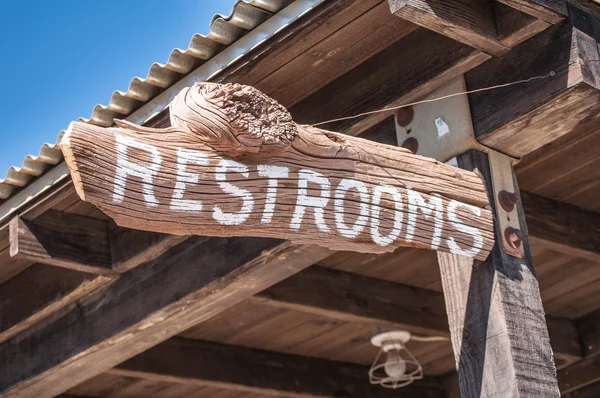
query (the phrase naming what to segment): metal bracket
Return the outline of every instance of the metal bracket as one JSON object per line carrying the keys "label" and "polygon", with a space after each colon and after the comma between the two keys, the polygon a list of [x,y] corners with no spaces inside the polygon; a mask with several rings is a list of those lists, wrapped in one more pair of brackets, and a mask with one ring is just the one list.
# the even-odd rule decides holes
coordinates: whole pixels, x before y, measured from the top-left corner
{"label": "metal bracket", "polygon": [[488,155],[492,184],[492,189],[495,203],[497,226],[500,232],[502,249],[507,254],[519,258],[524,258],[525,254],[524,251],[523,238],[518,211],[516,204],[520,199],[519,193],[514,183],[511,159],[508,157],[495,151],[489,151]]}
{"label": "metal bracket", "polygon": [[[397,111],[395,116],[396,134],[399,145],[409,149],[414,153],[439,160],[445,162],[471,149],[487,152],[488,148],[480,144],[475,138],[469,104],[467,95],[459,95],[442,100],[420,104],[410,107],[402,108]],[[434,91],[422,100],[434,99],[457,93],[464,93],[466,89],[466,83],[462,75],[446,85]]]}
{"label": "metal bracket", "polygon": [[[501,232],[502,248],[506,254],[520,258],[524,258],[523,239],[516,204],[520,198],[513,182],[512,163],[516,160],[493,150],[481,144],[476,140],[467,95],[458,95],[438,101],[421,103],[414,106],[399,109],[395,115],[396,134],[399,145],[409,149],[416,154],[429,157],[458,167],[456,156],[473,149],[488,153],[492,179],[492,187],[496,208],[497,226]],[[424,100],[435,99],[467,91],[464,76],[461,76],[429,94]]]}

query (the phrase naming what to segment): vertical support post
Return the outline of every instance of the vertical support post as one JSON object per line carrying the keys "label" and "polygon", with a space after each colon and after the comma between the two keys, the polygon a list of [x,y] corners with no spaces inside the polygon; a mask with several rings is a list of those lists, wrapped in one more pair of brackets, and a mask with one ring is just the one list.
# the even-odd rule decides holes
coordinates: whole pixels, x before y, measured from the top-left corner
{"label": "vertical support post", "polygon": [[[524,258],[518,258],[505,253],[500,245],[504,231],[499,230],[499,222],[495,223],[496,246],[486,261],[478,261],[448,253],[438,253],[438,257],[461,393],[463,397],[560,397],[551,346],[528,240],[526,223],[521,203],[517,201],[516,205],[522,236],[521,244],[524,250]],[[487,154],[472,150],[458,157],[459,167],[479,172],[486,185],[492,206],[496,207],[491,178],[490,162]],[[518,191],[518,186],[510,163],[494,163],[510,169],[501,171],[513,176],[514,188]]]}

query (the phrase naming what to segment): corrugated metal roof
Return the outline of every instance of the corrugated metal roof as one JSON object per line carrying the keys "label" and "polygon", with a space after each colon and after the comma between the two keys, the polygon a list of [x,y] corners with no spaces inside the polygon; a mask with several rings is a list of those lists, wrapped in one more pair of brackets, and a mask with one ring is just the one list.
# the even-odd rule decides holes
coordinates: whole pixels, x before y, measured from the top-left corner
{"label": "corrugated metal roof", "polygon": [[[189,47],[185,50],[176,49],[172,51],[166,64],[155,63],[151,66],[146,78],[133,77],[126,92],[114,91],[107,106],[96,105],[89,119],[79,118],[78,120],[105,127],[113,125],[113,118],[124,118],[202,64],[216,55],[223,49],[266,20],[290,2],[287,0],[237,0],[228,16],[216,14],[210,22],[210,32],[205,36],[197,34],[192,37]],[[44,143],[37,156],[27,155],[21,167],[10,167],[4,179],[0,180],[0,200],[6,200],[17,190],[27,185],[50,168],[63,160],[62,153],[57,145],[65,131],[60,131],[55,144]]]}

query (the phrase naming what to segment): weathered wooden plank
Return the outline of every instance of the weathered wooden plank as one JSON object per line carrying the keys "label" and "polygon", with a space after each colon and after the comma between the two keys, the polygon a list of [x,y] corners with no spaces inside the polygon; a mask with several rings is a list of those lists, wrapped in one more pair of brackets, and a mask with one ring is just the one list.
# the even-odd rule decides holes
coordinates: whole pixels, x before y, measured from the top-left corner
{"label": "weathered wooden plank", "polygon": [[443,0],[388,0],[391,12],[397,16],[453,39],[492,55],[500,56],[510,49],[501,44],[498,39],[492,3],[475,0],[447,1]]}
{"label": "weathered wooden plank", "polygon": [[568,394],[562,396],[565,398],[597,398],[600,394],[600,383],[596,383],[587,386]]}
{"label": "weathered wooden plank", "polygon": [[109,226],[112,267],[115,271],[121,272],[125,272],[139,265],[152,260],[158,257],[169,249],[181,243],[190,236],[162,234],[125,228],[121,228],[111,223]]}
{"label": "weathered wooden plank", "polygon": [[530,240],[541,244],[553,250],[594,261],[600,262],[600,214],[582,210],[575,207],[522,191],[521,197],[530,234]]}
{"label": "weathered wooden plank", "polygon": [[503,3],[534,17],[552,24],[560,23],[568,14],[566,0],[497,0]]}
{"label": "weathered wooden plank", "polygon": [[592,356],[559,371],[558,374],[558,378],[560,390],[563,394],[571,393],[590,385],[600,382],[600,361],[597,356]]}
{"label": "weathered wooden plank", "polygon": [[492,217],[480,178],[472,172],[461,171],[431,159],[414,155],[408,150],[295,124],[282,106],[250,86],[199,84],[180,93],[171,106],[172,129],[152,129],[120,123],[121,127],[106,129],[83,123],[73,123],[61,144],[80,197],[101,209],[121,226],[177,235],[254,236],[289,239],[297,243],[324,245],[331,249],[379,253],[392,251],[400,245],[457,252],[483,259],[492,247]]}
{"label": "weathered wooden plank", "polygon": [[24,331],[40,321],[49,317],[74,305],[77,301],[109,283],[112,278],[85,273],[59,267],[55,267],[39,264],[35,264],[17,275],[12,279],[0,286],[0,294],[0,343]]}
{"label": "weathered wooden plank", "polygon": [[272,97],[286,107],[290,107],[312,94],[331,81],[337,78],[408,34],[419,27],[414,24],[391,15],[387,2],[383,1],[378,4],[354,20],[278,69],[253,86]]}
{"label": "weathered wooden plank", "polygon": [[557,369],[561,369],[583,359],[583,349],[579,337],[577,328],[575,322],[569,319],[551,316],[546,316],[546,322],[552,350],[554,354],[554,358]]}
{"label": "weathered wooden plank", "polygon": [[[408,330],[416,334],[431,335],[445,337],[450,335],[443,294],[439,292],[357,275],[352,273],[333,270],[317,266],[312,266],[254,296],[251,300],[271,306],[310,313],[345,322],[353,322],[384,326],[397,329]],[[563,366],[582,359],[582,351],[574,322],[564,318],[546,317],[548,328],[555,359]]]}
{"label": "weathered wooden plank", "polygon": [[515,157],[520,157],[570,132],[583,122],[600,116],[600,58],[593,26],[596,20],[592,17],[584,16],[575,9],[569,23],[555,26],[517,46],[509,53],[500,58],[492,60],[465,74],[469,90],[540,76],[555,72],[553,77],[482,93],[473,94],[469,96],[475,134],[480,142],[497,150]]}
{"label": "weathered wooden plank", "polygon": [[0,345],[0,357],[4,365],[0,369],[0,392],[7,397],[26,396],[51,397],[63,392],[83,381],[98,374],[176,334],[240,302],[331,254],[329,250],[314,246],[296,245],[268,239],[236,238],[211,238],[195,237],[187,240],[156,259],[124,274],[99,294],[87,299],[78,306],[23,336],[18,335]]}
{"label": "weathered wooden plank", "polygon": [[431,378],[394,391],[369,384],[365,376],[368,372],[368,368],[364,366],[248,348],[225,345],[197,340],[188,340],[180,338],[172,338],[124,362],[109,370],[107,374],[148,379],[223,388],[234,391],[241,395],[257,394],[261,396],[294,397],[353,397],[357,398],[372,397],[444,397],[443,391],[438,383]]}
{"label": "weathered wooden plank", "polygon": [[117,276],[116,272],[112,270],[107,222],[81,216],[53,211],[47,211],[33,221],[24,220],[18,216],[13,218],[10,223],[10,256],[19,260],[22,259],[52,265],[108,276]]}
{"label": "weathered wooden plank", "polygon": [[[383,108],[400,105],[419,100],[426,95],[487,60],[491,56],[425,29],[419,29],[400,40],[326,86],[290,109],[295,121],[305,124],[313,124],[337,118],[356,115],[365,112],[378,111]],[[324,128],[355,136],[376,125],[393,115],[394,111],[376,113],[338,122],[325,124]]]}
{"label": "weathered wooden plank", "polygon": [[[533,396],[560,397],[546,322],[527,238],[527,229],[521,206],[517,204],[525,252],[525,259],[507,256],[497,244],[486,262],[477,262],[455,255],[438,253],[443,286],[461,392],[464,397],[497,396]],[[472,151],[459,157],[459,165],[470,170],[478,169],[487,185],[491,187],[491,175],[487,155],[480,152]],[[496,231],[499,242],[501,231]]]}
{"label": "weathered wooden plank", "polygon": [[498,34],[498,40],[505,46],[511,48],[525,41],[543,31],[549,28],[551,24],[542,20],[521,12],[513,8],[507,6],[499,2],[495,2],[493,6]]}
{"label": "weathered wooden plank", "polygon": [[313,266],[266,290],[255,296],[254,300],[273,306],[318,314],[333,319],[371,324],[377,324],[410,331],[420,334],[450,336],[445,311],[443,294],[437,292],[366,277],[316,266]]}
{"label": "weathered wooden plank", "polygon": [[249,85],[256,86],[260,81],[327,38],[365,13],[384,0],[365,0],[358,2],[354,0],[330,0],[324,2],[280,32],[271,40],[266,41],[246,54],[232,66],[224,69],[213,81],[220,83],[233,82]]}
{"label": "weathered wooden plank", "polygon": [[[19,210],[19,216],[25,220],[29,220],[33,219],[49,209],[55,206],[63,200],[71,195],[76,194],[70,178],[47,191],[38,198]],[[26,259],[10,258],[9,229],[10,223],[6,222],[4,225],[0,226],[0,284],[8,280],[28,268],[33,262]]]}

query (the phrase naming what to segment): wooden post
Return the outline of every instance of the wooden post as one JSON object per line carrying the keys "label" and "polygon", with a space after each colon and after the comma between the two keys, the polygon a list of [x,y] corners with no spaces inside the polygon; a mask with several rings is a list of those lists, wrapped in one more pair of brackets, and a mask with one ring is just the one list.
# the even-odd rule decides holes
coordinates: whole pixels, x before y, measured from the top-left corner
{"label": "wooden post", "polygon": [[[501,247],[504,231],[500,231],[496,222],[495,234],[497,243],[487,261],[477,261],[454,254],[438,253],[439,262],[461,393],[463,397],[560,397],[550,342],[529,245],[525,220],[521,204],[517,202],[515,215],[518,215],[521,231],[519,235],[525,255],[523,259],[507,255]],[[485,183],[493,208],[495,205],[491,181],[491,172],[487,154],[476,151],[471,151],[459,157],[459,166],[464,169],[478,171]],[[504,172],[512,176],[518,191],[512,167]]]}

